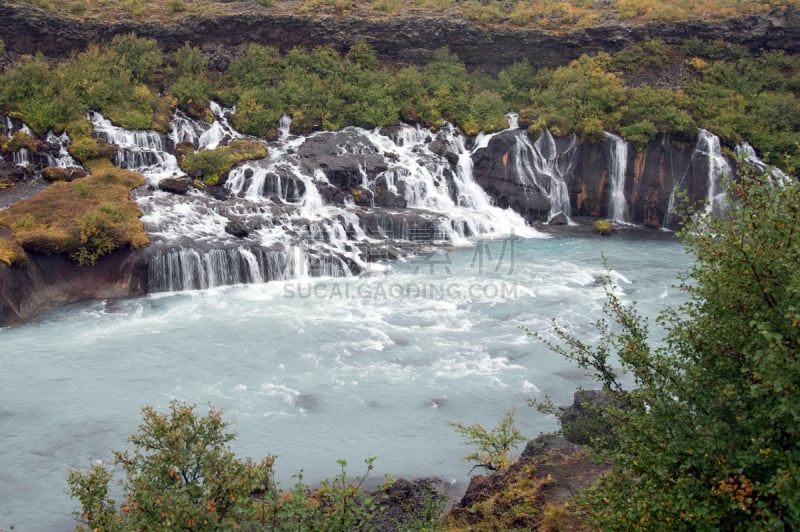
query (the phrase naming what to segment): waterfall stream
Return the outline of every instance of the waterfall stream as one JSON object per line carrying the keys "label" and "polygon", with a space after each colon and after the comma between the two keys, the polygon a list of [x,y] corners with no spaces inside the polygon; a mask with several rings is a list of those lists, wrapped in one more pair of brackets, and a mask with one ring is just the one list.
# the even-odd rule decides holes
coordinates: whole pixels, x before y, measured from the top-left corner
{"label": "waterfall stream", "polygon": [[625,182],[627,169],[628,155],[628,143],[620,137],[606,131],[604,135],[610,142],[611,147],[610,152],[610,167],[608,173],[610,181],[609,208],[609,218],[618,223],[624,223],[628,222],[628,209],[625,194]]}
{"label": "waterfall stream", "polygon": [[571,212],[569,197],[569,193],[565,179],[570,170],[572,163],[572,156],[577,145],[577,138],[574,134],[570,136],[569,143],[566,148],[559,152],[554,138],[549,130],[545,130],[539,138],[532,145],[526,131],[519,130],[516,138],[515,149],[515,161],[517,175],[525,177],[532,188],[539,190],[550,199],[550,208],[547,219],[552,220],[555,216],[562,214],[569,218]]}

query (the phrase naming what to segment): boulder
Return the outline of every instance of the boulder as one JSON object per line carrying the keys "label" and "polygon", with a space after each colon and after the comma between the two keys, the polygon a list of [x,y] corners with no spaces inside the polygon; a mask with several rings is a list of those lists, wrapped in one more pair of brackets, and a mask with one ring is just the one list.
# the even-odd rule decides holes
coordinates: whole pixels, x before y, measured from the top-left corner
{"label": "boulder", "polygon": [[248,236],[250,232],[249,228],[240,220],[230,220],[225,227],[225,231],[229,234],[238,238],[244,238]]}
{"label": "boulder", "polygon": [[173,177],[161,179],[158,184],[158,188],[161,190],[177,194],[184,194],[188,191],[190,182],[188,178],[182,177],[175,178]]}
{"label": "boulder", "polygon": [[624,409],[625,405],[623,398],[610,392],[599,390],[579,390],[574,393],[573,404],[568,407],[562,409],[558,415],[561,426],[562,433],[567,441],[578,444],[585,445],[590,444],[593,439],[602,439],[607,441],[613,437],[612,427],[602,414],[605,408],[612,407]]}
{"label": "boulder", "polygon": [[569,223],[567,215],[563,212],[558,212],[549,219],[547,223],[550,225],[565,225]]}

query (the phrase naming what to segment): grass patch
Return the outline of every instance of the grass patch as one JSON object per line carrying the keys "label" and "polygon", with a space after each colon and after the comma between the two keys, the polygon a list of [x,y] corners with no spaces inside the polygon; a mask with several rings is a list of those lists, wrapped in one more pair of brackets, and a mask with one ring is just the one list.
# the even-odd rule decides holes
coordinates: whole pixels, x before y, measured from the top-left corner
{"label": "grass patch", "polygon": [[57,182],[35,196],[20,202],[0,212],[0,224],[9,228],[13,234],[0,240],[0,261],[9,265],[26,263],[25,250],[46,253],[65,253],[80,264],[94,264],[98,258],[120,247],[140,248],[148,244],[149,240],[139,220],[142,213],[137,204],[129,199],[130,190],[144,184],[145,180],[141,174],[116,168],[108,161],[102,160],[88,163],[92,175],[69,183]]}
{"label": "grass patch", "polygon": [[216,186],[235,165],[246,160],[260,159],[266,157],[267,151],[265,146],[262,142],[249,140],[235,140],[229,146],[225,146],[212,150],[202,150],[196,153],[188,153],[180,161],[181,168],[193,177],[199,177],[206,186]]}

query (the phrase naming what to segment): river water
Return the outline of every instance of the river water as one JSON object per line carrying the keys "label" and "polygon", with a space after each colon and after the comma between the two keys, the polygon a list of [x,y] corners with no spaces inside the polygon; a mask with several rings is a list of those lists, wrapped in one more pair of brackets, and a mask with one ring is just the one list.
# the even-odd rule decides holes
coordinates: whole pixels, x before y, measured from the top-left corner
{"label": "river water", "polygon": [[556,428],[556,421],[527,407],[527,399],[549,396],[558,404],[569,403],[576,386],[590,384],[584,375],[519,328],[545,331],[553,318],[571,326],[577,335],[592,339],[590,323],[598,317],[603,301],[601,252],[605,254],[625,301],[635,301],[648,317],[684,298],[674,286],[690,261],[682,245],[660,233],[658,238],[551,238],[480,240],[476,246],[376,267],[360,277],[303,279],[226,287],[72,306],[52,313],[32,324],[0,330],[0,448],[0,527],[29,531],[71,530],[77,503],[65,494],[68,468],[87,468],[92,461],[111,459],[111,450],[127,448],[126,437],[137,430],[143,404],[165,411],[173,399],[222,409],[238,435],[232,446],[237,453],[258,459],[269,453],[278,455],[276,466],[285,488],[301,468],[310,484],[335,474],[337,458],[347,458],[352,474],[363,470],[363,459],[376,455],[376,473],[402,477],[437,476],[452,484],[455,491],[465,489],[470,467],[461,457],[471,452],[446,422],[495,424],[504,412],[515,406],[518,426],[528,438]]}

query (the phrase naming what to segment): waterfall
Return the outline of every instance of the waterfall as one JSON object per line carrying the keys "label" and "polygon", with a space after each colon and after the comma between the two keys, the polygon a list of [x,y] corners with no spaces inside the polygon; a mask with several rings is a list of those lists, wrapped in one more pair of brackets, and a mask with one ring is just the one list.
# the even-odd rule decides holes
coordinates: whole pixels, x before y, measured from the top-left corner
{"label": "waterfall", "polygon": [[515,145],[514,159],[517,175],[526,178],[528,185],[540,191],[550,199],[550,209],[548,215],[548,221],[562,212],[568,219],[571,211],[567,186],[565,178],[571,167],[571,158],[563,156],[572,151],[577,145],[577,138],[572,134],[570,144],[560,157],[554,138],[549,131],[545,130],[535,143],[531,144],[526,131],[519,131]]}
{"label": "waterfall", "polygon": [[45,140],[50,144],[54,146],[58,146],[58,155],[54,156],[47,153],[48,165],[63,168],[79,166],[77,162],[72,158],[68,151],[71,142],[67,133],[63,132],[59,135],[55,135],[54,131],[49,131],[46,136]]}
{"label": "waterfall", "polygon": [[775,167],[768,165],[758,157],[753,147],[748,142],[744,142],[736,146],[735,151],[738,157],[742,159],[744,163],[754,168],[761,173],[768,172],[771,178],[779,185],[784,185],[790,178],[782,171]]}
{"label": "waterfall", "polygon": [[215,119],[211,124],[190,118],[180,110],[176,110],[171,121],[171,128],[168,134],[169,139],[176,145],[182,142],[188,142],[193,144],[195,150],[216,148],[225,141],[226,145],[231,140],[245,136],[233,128],[226,117],[235,112],[235,108],[224,108],[215,102],[211,102],[210,110]]}
{"label": "waterfall", "polygon": [[[465,138],[447,123],[437,132],[410,126],[370,130],[350,128],[336,132],[318,132],[306,137],[290,135],[291,117],[283,116],[278,125],[279,137],[270,144],[267,158],[243,162],[230,172],[221,192],[213,195],[194,192],[180,196],[157,190],[138,189],[133,195],[144,213],[141,219],[152,243],[148,269],[149,291],[193,290],[240,283],[257,283],[297,277],[344,276],[378,266],[367,261],[388,257],[386,246],[393,246],[393,254],[436,244],[467,245],[474,237],[539,236],[516,211],[497,207],[474,179],[471,154],[487,144],[492,135],[479,135],[472,150],[466,149]],[[226,117],[232,112],[212,104],[215,119],[212,125],[197,121],[176,110],[167,136],[154,131],[129,131],[114,126],[97,112],[89,113],[95,135],[118,147],[115,164],[143,173],[151,186],[166,176],[183,175],[167,147],[189,141],[195,149],[212,148],[242,136],[231,127]],[[569,201],[554,178],[553,193],[568,210]]]}
{"label": "waterfall", "polygon": [[718,209],[724,208],[725,192],[721,190],[719,181],[721,177],[728,180],[732,177],[732,169],[729,162],[722,154],[721,145],[719,137],[704,129],[700,129],[696,149],[701,155],[705,155],[708,161],[707,180],[707,190],[705,211],[709,214]]}
{"label": "waterfall", "polygon": [[289,115],[283,114],[279,121],[278,128],[280,139],[285,140],[289,137],[291,129],[292,117]]}
{"label": "waterfall", "polygon": [[609,205],[608,209],[610,218],[615,222],[626,223],[628,220],[628,210],[625,195],[625,185],[628,157],[628,145],[626,141],[620,137],[611,133],[604,132],[605,137],[609,139],[611,147],[610,152],[610,166],[608,174],[610,179],[610,184]]}
{"label": "waterfall", "polygon": [[93,125],[94,135],[117,147],[117,152],[114,158],[115,165],[142,173],[150,185],[156,186],[161,178],[184,175],[179,167],[175,156],[167,152],[162,134],[152,130],[128,130],[115,126],[98,112],[90,111],[87,117]]}
{"label": "waterfall", "polygon": [[12,161],[15,165],[26,167],[31,164],[31,159],[29,150],[25,148],[22,148],[12,153]]}
{"label": "waterfall", "polygon": [[716,135],[704,129],[698,129],[698,137],[690,161],[683,175],[676,179],[670,195],[664,220],[663,227],[667,228],[671,226],[673,219],[677,191],[683,188],[688,174],[692,169],[694,161],[701,160],[706,169],[705,213],[709,214],[724,208],[725,192],[719,189],[719,178],[731,179],[733,171],[729,162],[722,154],[720,140]]}
{"label": "waterfall", "polygon": [[149,263],[150,291],[156,292],[204,289],[220,286],[247,283],[259,283],[271,280],[287,279],[293,277],[295,268],[292,256],[284,251],[276,251],[239,247],[235,248],[213,249],[205,251],[189,248],[179,248],[156,254]]}

